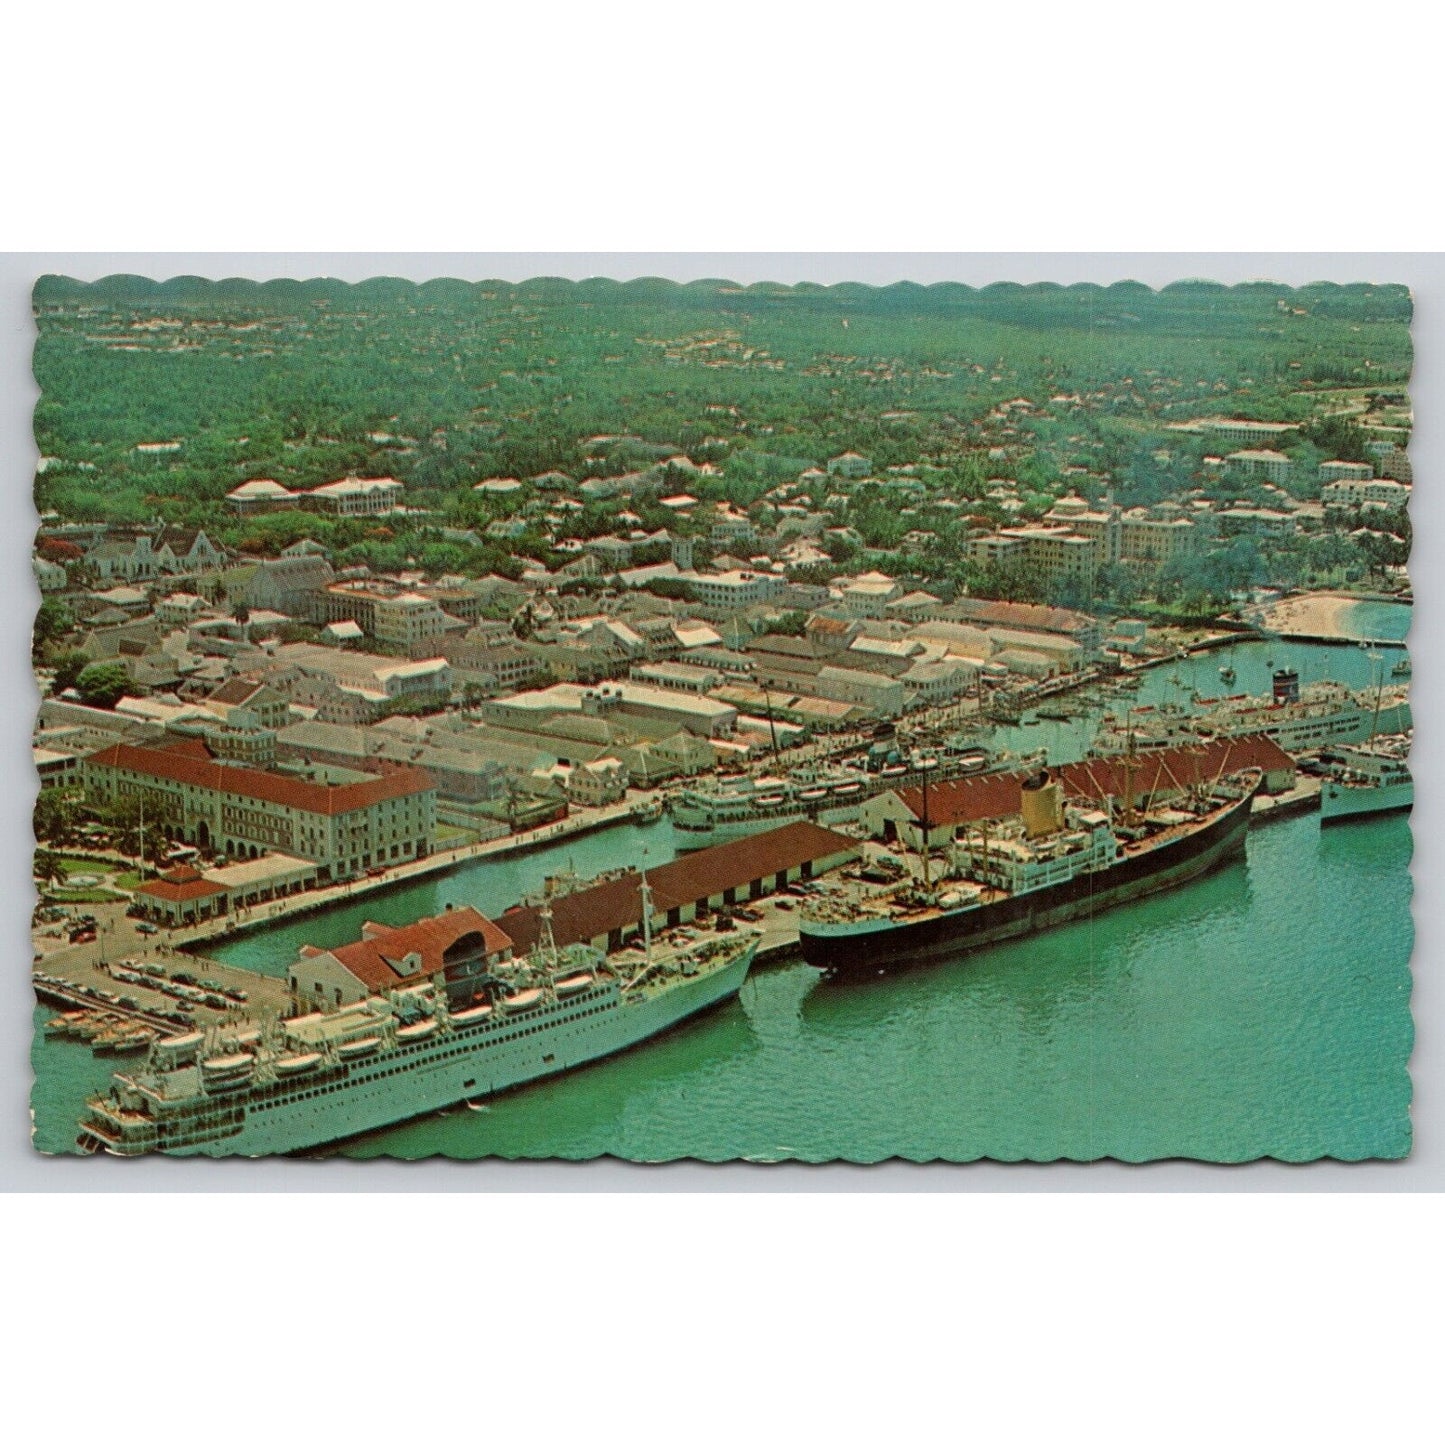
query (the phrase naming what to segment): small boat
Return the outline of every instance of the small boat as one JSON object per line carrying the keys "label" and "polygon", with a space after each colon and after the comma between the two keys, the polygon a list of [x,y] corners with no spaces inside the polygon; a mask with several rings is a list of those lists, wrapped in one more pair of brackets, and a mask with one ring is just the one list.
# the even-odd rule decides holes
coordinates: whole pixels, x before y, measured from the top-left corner
{"label": "small boat", "polygon": [[375,1035],[369,1035],[340,1045],[337,1050],[338,1055],[341,1059],[350,1061],[362,1058],[373,1053],[379,1048],[381,1041],[380,1037]]}
{"label": "small boat", "polygon": [[482,1022],[493,1014],[494,1010],[490,1003],[486,1003],[455,1012],[450,1015],[450,1020],[454,1026],[466,1026]]}
{"label": "small boat", "polygon": [[834,794],[838,797],[850,797],[861,793],[863,786],[861,781],[854,780],[841,783],[834,788]]}
{"label": "small boat", "polygon": [[1219,669],[1219,675],[1224,682],[1228,684],[1234,682],[1236,677],[1236,672],[1232,667],[1224,666]]}
{"label": "small boat", "polygon": [[1412,673],[1412,664],[1408,658],[1403,658],[1394,664],[1391,670],[1391,675],[1395,677],[1409,677]]}
{"label": "small boat", "polygon": [[799,801],[805,803],[814,803],[826,798],[829,789],[822,787],[816,787],[803,790],[798,794]]}
{"label": "small boat", "polygon": [[148,1048],[155,1036],[151,1031],[142,1029],[125,1034],[118,1038],[112,1046],[111,1052],[120,1055],[140,1052]]}
{"label": "small boat", "polygon": [[243,1050],[234,1053],[207,1058],[202,1064],[203,1074],[208,1077],[216,1077],[245,1071],[254,1067],[255,1055]]}
{"label": "small boat", "polygon": [[179,1061],[199,1047],[203,1041],[203,1035],[199,1032],[194,1031],[160,1040],[157,1047],[162,1054],[173,1060]]}
{"label": "small boat", "polygon": [[278,1077],[284,1079],[299,1076],[315,1068],[321,1061],[322,1055],[316,1051],[307,1053],[286,1055],[275,1059],[272,1066]]}
{"label": "small boat", "polygon": [[543,995],[543,990],[539,987],[524,990],[506,997],[501,1000],[504,1007],[509,1011],[520,1011],[534,1006],[539,1003]]}
{"label": "small boat", "polygon": [[434,1018],[426,1018],[410,1024],[399,1026],[396,1032],[397,1043],[414,1043],[430,1037],[437,1032],[440,1023]]}
{"label": "small boat", "polygon": [[554,981],[554,989],[559,997],[569,996],[586,990],[595,982],[595,973],[585,972]]}
{"label": "small boat", "polygon": [[465,1103],[466,1108],[472,1112],[483,1113],[489,1112],[489,1105],[466,1100]]}

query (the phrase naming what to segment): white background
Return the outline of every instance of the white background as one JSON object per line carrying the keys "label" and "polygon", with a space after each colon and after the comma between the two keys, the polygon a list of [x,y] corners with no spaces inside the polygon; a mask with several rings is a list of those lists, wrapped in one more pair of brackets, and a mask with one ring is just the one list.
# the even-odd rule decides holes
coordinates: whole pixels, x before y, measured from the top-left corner
{"label": "white background", "polygon": [[[652,1438],[839,1437],[1410,1438],[1427,1426],[1440,1272],[1436,1199],[1442,1175],[1439,948],[1438,585],[1445,278],[1437,255],[1310,255],[1437,248],[1437,45],[1402,11],[1321,5],[1099,6],[560,6],[533,9],[133,4],[11,17],[0,45],[4,243],[15,251],[0,276],[3,654],[13,704],[2,715],[0,876],[5,882],[0,1166],[11,1189],[109,1192],[6,1199],[7,1411],[21,1428],[45,1430],[373,1439],[409,1431]],[[37,271],[233,274],[568,274],[557,256],[499,258],[499,253],[705,251],[701,258],[590,260],[581,271],[850,279],[1144,279],[1408,280],[1417,294],[1416,574],[1416,1154],[1402,1166],[757,1170],[245,1164],[87,1170],[84,1161],[37,1161],[24,1150],[28,813],[30,467],[27,285]],[[288,256],[130,257],[179,251],[384,252],[316,265]],[[1127,259],[990,252],[1132,253]]]}

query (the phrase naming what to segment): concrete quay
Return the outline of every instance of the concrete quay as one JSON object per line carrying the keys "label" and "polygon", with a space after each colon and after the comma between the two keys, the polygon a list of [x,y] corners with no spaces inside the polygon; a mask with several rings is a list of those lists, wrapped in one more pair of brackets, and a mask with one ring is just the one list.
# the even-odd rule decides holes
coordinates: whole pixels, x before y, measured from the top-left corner
{"label": "concrete quay", "polygon": [[234,937],[285,919],[294,918],[384,891],[419,878],[443,874],[480,859],[513,856],[627,821],[639,799],[631,797],[615,804],[598,808],[526,832],[430,853],[427,857],[390,866],[385,873],[327,885],[183,927],[163,931],[166,941],[176,947],[193,950],[196,944]]}

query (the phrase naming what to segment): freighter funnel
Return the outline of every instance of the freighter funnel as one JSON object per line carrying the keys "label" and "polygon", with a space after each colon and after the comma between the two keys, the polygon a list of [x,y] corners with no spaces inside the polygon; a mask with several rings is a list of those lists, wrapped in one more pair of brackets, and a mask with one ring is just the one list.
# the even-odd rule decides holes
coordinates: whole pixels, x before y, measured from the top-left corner
{"label": "freighter funnel", "polygon": [[1021,785],[1021,810],[1027,838],[1048,836],[1063,830],[1064,824],[1064,812],[1062,788],[1047,769],[1043,769]]}

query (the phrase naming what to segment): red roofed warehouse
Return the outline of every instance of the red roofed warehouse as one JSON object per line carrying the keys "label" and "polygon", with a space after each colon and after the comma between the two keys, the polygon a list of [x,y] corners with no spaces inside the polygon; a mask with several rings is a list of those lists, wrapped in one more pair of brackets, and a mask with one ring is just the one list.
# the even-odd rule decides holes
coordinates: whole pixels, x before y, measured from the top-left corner
{"label": "red roofed warehouse", "polygon": [[253,858],[275,851],[317,863],[317,879],[323,882],[358,874],[372,867],[428,854],[435,827],[435,783],[420,769],[400,767],[376,775],[339,769],[312,769],[309,775],[266,771],[218,761],[198,739],[157,747],[114,745],[84,759],[83,779],[88,799],[105,805],[132,799],[144,806],[147,830],[230,857]]}
{"label": "red roofed warehouse", "polygon": [[[761,897],[796,881],[810,879],[857,857],[861,849],[854,839],[810,822],[796,821],[779,828],[693,853],[649,871],[654,929],[686,923],[715,910]],[[620,876],[553,900],[553,935],[559,947],[583,941],[610,953],[640,931],[642,914],[639,873],[630,871]],[[504,913],[499,922],[521,953],[533,946],[541,931],[540,908],[519,906]]]}
{"label": "red roofed warehouse", "polygon": [[449,908],[444,913],[399,927],[373,922],[363,924],[362,939],[327,950],[305,945],[287,973],[298,1007],[329,1011],[396,988],[431,982],[446,986],[450,1005],[467,1004],[492,965],[512,958],[513,942],[499,927],[472,907]]}
{"label": "red roofed warehouse", "polygon": [[[1066,796],[1075,802],[1098,804],[1122,795],[1131,777],[1135,805],[1148,806],[1246,768],[1260,768],[1264,774],[1263,792],[1285,792],[1295,784],[1295,761],[1271,739],[1261,734],[1192,745],[1152,749],[1139,753],[1129,765],[1121,756],[1091,759],[1054,768]],[[1027,773],[982,774],[935,784],[928,789],[929,839],[934,846],[949,841],[959,827],[1019,813],[1021,784]],[[876,837],[901,837],[909,846],[918,847],[923,808],[923,789],[914,786],[878,795],[863,805],[862,820]]]}

